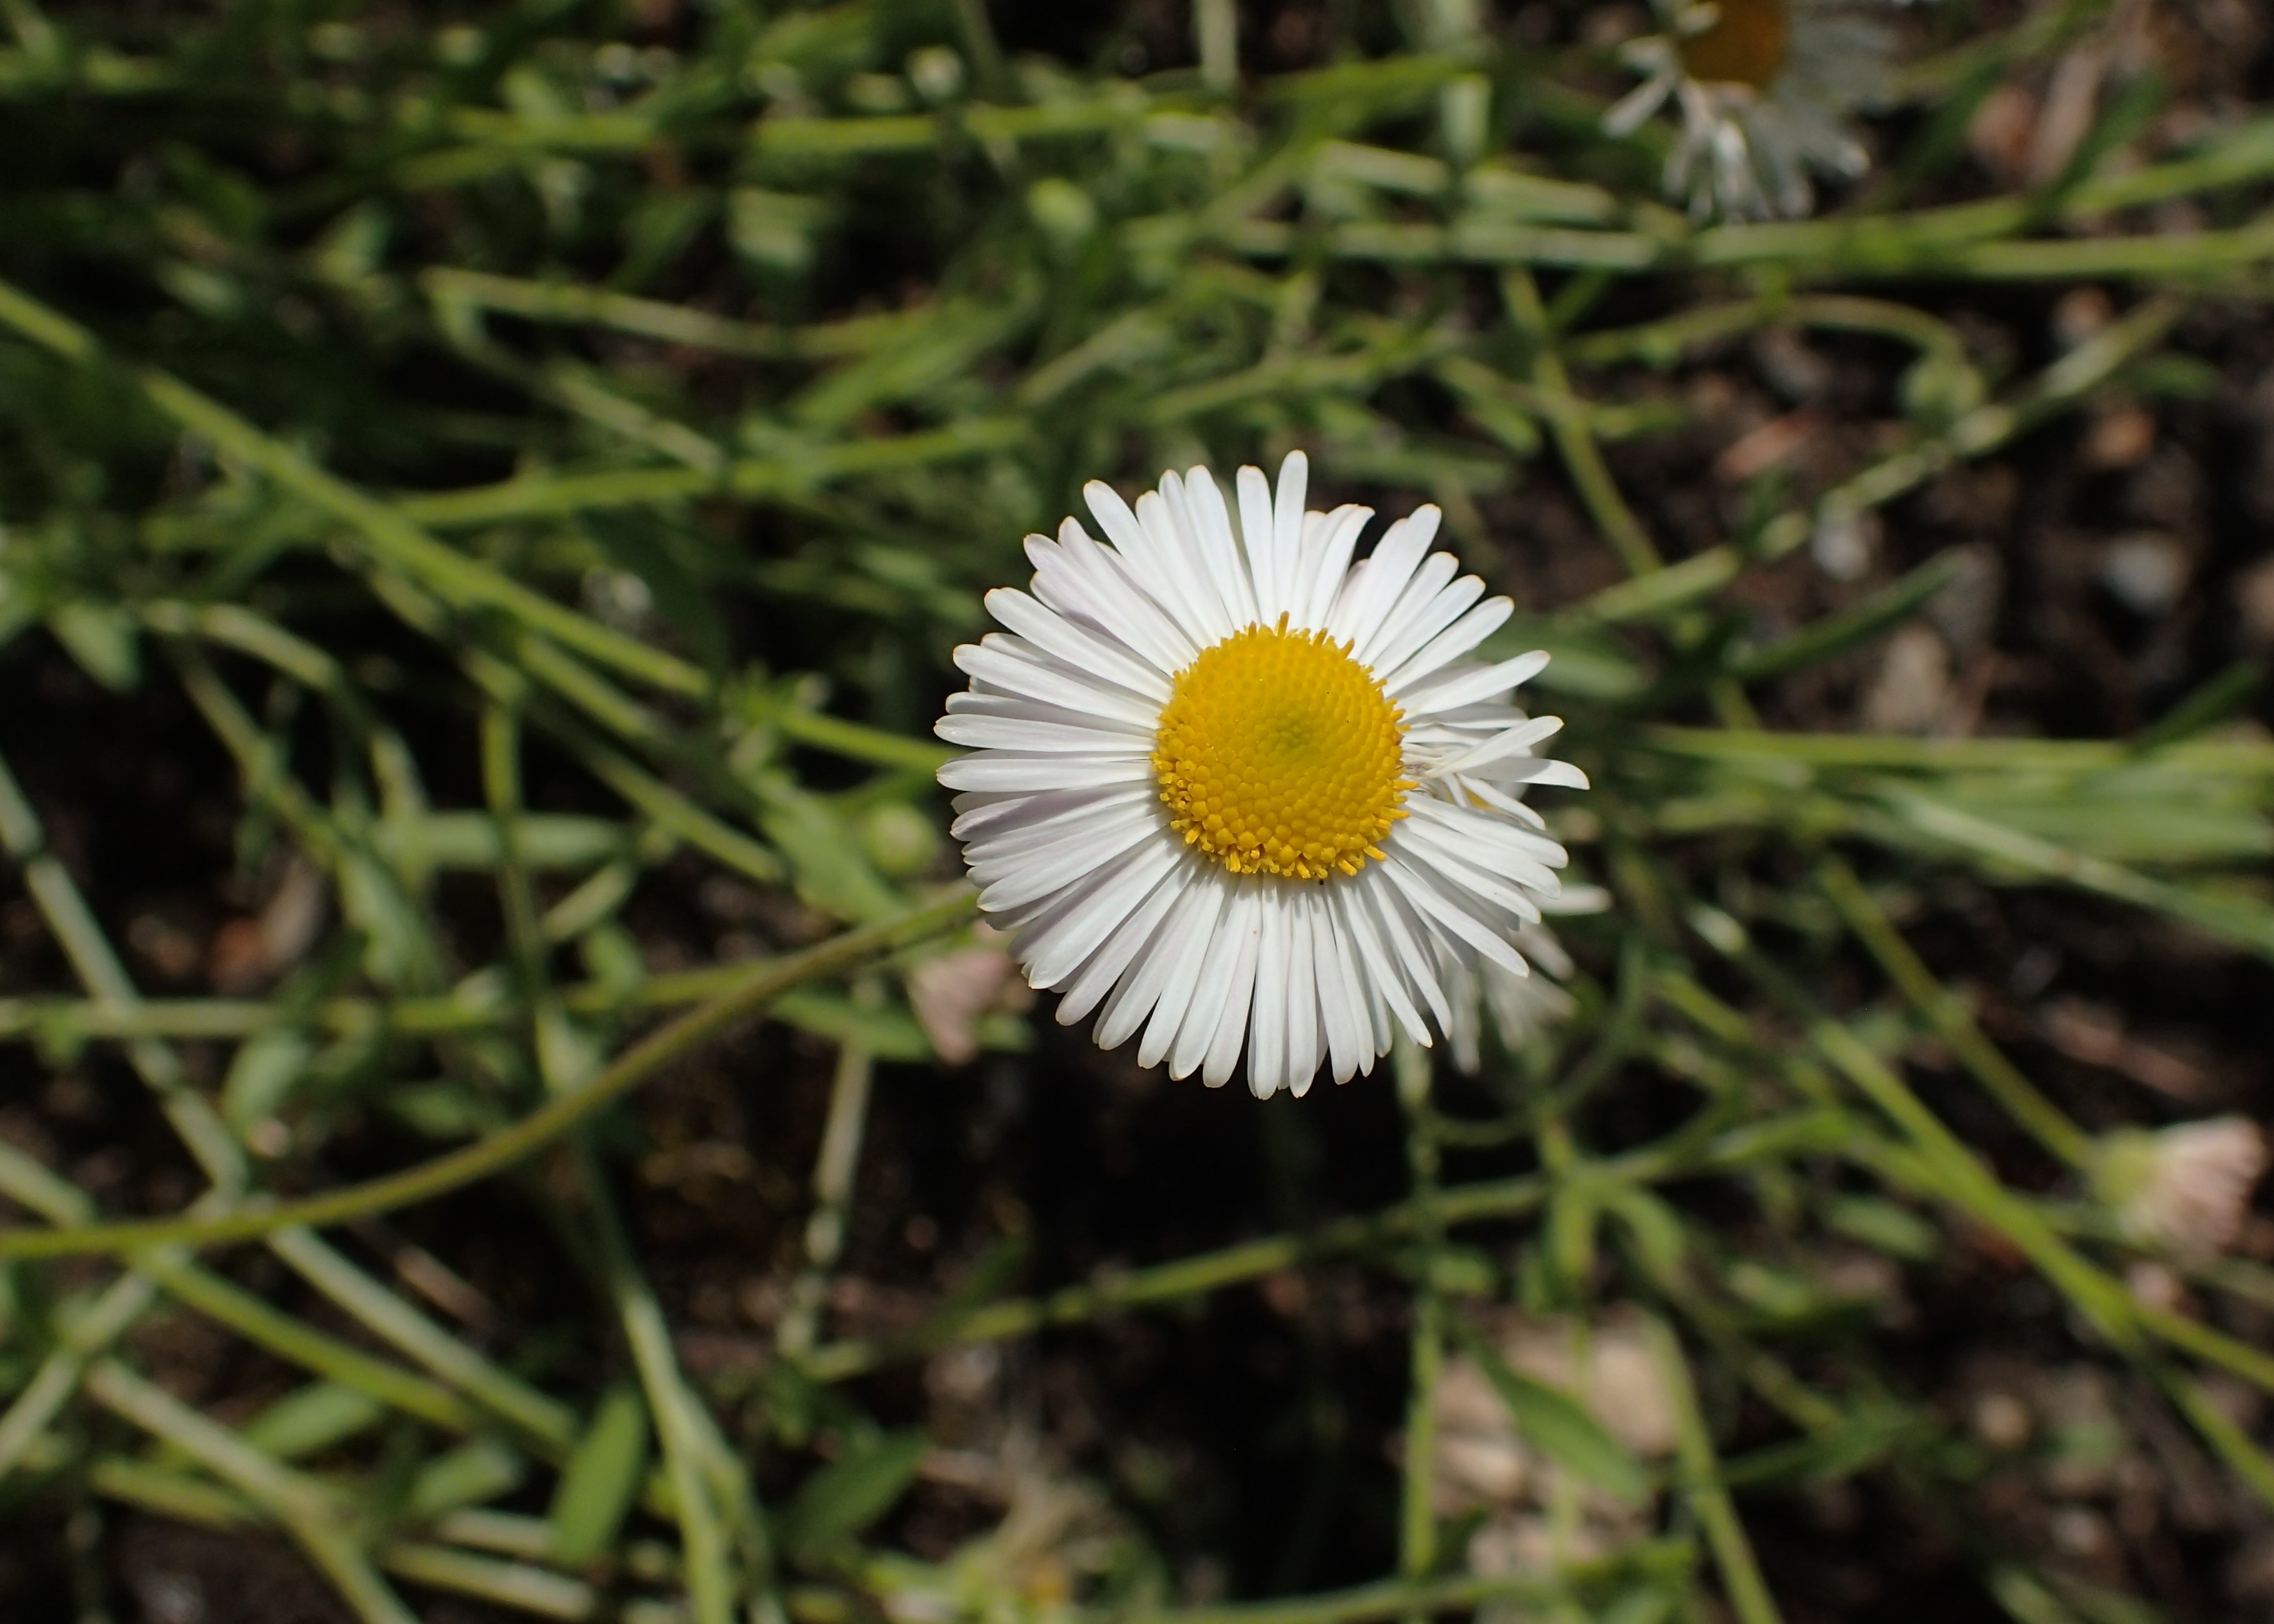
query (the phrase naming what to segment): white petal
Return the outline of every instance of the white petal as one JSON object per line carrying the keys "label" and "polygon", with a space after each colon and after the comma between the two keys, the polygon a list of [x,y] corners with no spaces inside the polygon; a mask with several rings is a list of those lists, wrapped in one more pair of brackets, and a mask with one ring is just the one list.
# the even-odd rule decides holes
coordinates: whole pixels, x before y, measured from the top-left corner
{"label": "white petal", "polygon": [[955,664],[968,674],[996,688],[1040,701],[1087,710],[1147,729],[1156,726],[1160,705],[1116,686],[1096,680],[1013,637],[992,633],[983,645],[962,645],[955,650]]}
{"label": "white petal", "polygon": [[1053,838],[1062,830],[1090,816],[1112,817],[1156,799],[1157,792],[1134,785],[1114,787],[1001,796],[958,796],[958,816],[950,828],[953,838],[973,845],[1001,838],[1014,831]]}
{"label": "white petal", "polygon": [[1424,796],[1412,798],[1406,805],[1413,816],[1407,821],[1415,825],[1434,824],[1443,828],[1457,850],[1487,849],[1501,850],[1550,870],[1567,867],[1570,856],[1563,846],[1550,838],[1470,806]]}
{"label": "white petal", "polygon": [[1297,548],[1297,562],[1287,589],[1291,629],[1309,629],[1304,618],[1316,574],[1323,563],[1327,539],[1327,515],[1312,510],[1304,515],[1301,535]]}
{"label": "white petal", "polygon": [[1367,992],[1367,1011],[1370,1034],[1369,1052],[1374,1056],[1387,1050],[1393,1041],[1387,1018],[1393,1017],[1419,1043],[1427,1043],[1427,1026],[1409,996],[1404,978],[1383,944],[1359,887],[1337,887],[1330,898],[1341,936],[1353,948],[1360,987]]}
{"label": "white petal", "polygon": [[[1472,903],[1481,899],[1524,920],[1538,919],[1537,895],[1552,895],[1561,887],[1554,874],[1534,861],[1503,853],[1496,863],[1479,861],[1481,853],[1467,853],[1440,827],[1408,825],[1391,851],[1417,870],[1427,870],[1442,888]],[[1521,875],[1509,876],[1502,871],[1509,866],[1523,869]]]}
{"label": "white petal", "polygon": [[1158,606],[1119,583],[1070,560],[1060,545],[1044,537],[1029,535],[1024,545],[1035,571],[1028,590],[1038,602],[1083,629],[1099,632],[1133,651],[1148,665],[1163,669],[1174,669],[1176,637],[1163,645],[1164,618]]}
{"label": "white petal", "polygon": [[1095,479],[1083,486],[1084,500],[1108,538],[1129,563],[1148,570],[1154,568],[1153,544],[1127,503],[1111,485]]}
{"label": "white petal", "polygon": [[[1334,903],[1344,934],[1355,947],[1367,985],[1417,1044],[1428,1044],[1428,1021],[1424,1021],[1405,985],[1405,971],[1400,970],[1366,895],[1383,883],[1380,876],[1361,876],[1356,887],[1337,887]],[[1374,1054],[1389,1049],[1389,1030],[1369,1009],[1369,1020],[1374,1026]]]}
{"label": "white petal", "polygon": [[1134,655],[1104,636],[1070,621],[1025,594],[1012,589],[996,589],[986,595],[985,605],[991,616],[1013,631],[1081,671],[1120,685],[1158,703],[1166,702],[1170,690],[1168,673],[1141,663]]}
{"label": "white petal", "polygon": [[[1479,576],[1466,575],[1449,584],[1415,609],[1403,600],[1378,635],[1374,650],[1367,657],[1367,662],[1376,672],[1392,675],[1429,641],[1451,625],[1484,594],[1484,583]],[[1408,598],[1415,597],[1435,568],[1437,559],[1451,560],[1450,554],[1437,554],[1428,560],[1408,590]]]}
{"label": "white petal", "polygon": [[1279,593],[1276,530],[1269,486],[1261,470],[1251,465],[1240,468],[1236,481],[1241,538],[1257,610],[1257,623],[1273,626],[1285,606]]}
{"label": "white petal", "polygon": [[1120,856],[1141,841],[1158,838],[1157,831],[1139,823],[1103,839],[1077,839],[1058,844],[1043,852],[1006,859],[998,864],[973,864],[971,873],[974,882],[982,887],[980,908],[991,913],[1008,911],[1047,898]]}
{"label": "white petal", "polygon": [[1551,868],[1503,845],[1464,841],[1448,829],[1434,828],[1417,832],[1405,846],[1403,855],[1416,867],[1430,870],[1440,886],[1441,892],[1480,905],[1473,910],[1481,915],[1496,909],[1514,916],[1513,921],[1493,921],[1510,924],[1511,931],[1540,918],[1540,904],[1560,893],[1562,882]]}
{"label": "white petal", "polygon": [[1239,1062],[1253,996],[1262,931],[1263,899],[1255,888],[1242,887],[1231,922],[1233,941],[1238,951],[1224,979],[1226,996],[1202,1064],[1203,1081],[1209,1086],[1220,1086],[1228,1081]]}
{"label": "white petal", "polygon": [[1056,1019],[1062,1025],[1073,1026],[1084,1019],[1114,987],[1140,953],[1148,950],[1164,916],[1193,881],[1189,868],[1173,868],[1142,902],[1115,930],[1063,991]]}
{"label": "white petal", "polygon": [[1591,786],[1585,771],[1570,762],[1550,758],[1523,758],[1493,763],[1487,769],[1493,780],[1510,784],[1534,784],[1585,790]]}
{"label": "white petal", "polygon": [[1205,466],[1195,465],[1182,480],[1164,476],[1163,492],[1183,540],[1194,603],[1207,626],[1210,641],[1221,641],[1248,623],[1248,615],[1226,596],[1227,587],[1238,579],[1238,557],[1220,496]]}
{"label": "white petal", "polygon": [[1296,584],[1305,521],[1308,465],[1306,455],[1299,450],[1291,452],[1282,462],[1274,507],[1275,561],[1278,575],[1278,611],[1292,613],[1299,606]]}
{"label": "white petal", "polygon": [[1395,598],[1380,617],[1370,637],[1355,642],[1355,656],[1380,673],[1390,668],[1377,658],[1378,654],[1390,646],[1434,601],[1458,571],[1458,561],[1449,553],[1430,553],[1414,570]]}
{"label": "white petal", "polygon": [[1622,137],[1632,134],[1665,101],[1674,88],[1675,80],[1672,73],[1661,73],[1647,79],[1616,102],[1604,117],[1604,129],[1609,134]]}
{"label": "white petal", "polygon": [[1534,964],[1547,969],[1550,974],[1559,979],[1569,980],[1575,973],[1577,966],[1552,930],[1543,925],[1529,925],[1517,936],[1516,946]]}
{"label": "white petal", "polygon": [[1403,591],[1434,537],[1441,515],[1434,505],[1427,505],[1392,524],[1352,582],[1352,589],[1330,614],[1329,629],[1337,639],[1349,641],[1360,650],[1368,643]]}
{"label": "white petal", "polygon": [[1231,631],[1257,622],[1259,615],[1252,582],[1243,560],[1221,490],[1206,467],[1196,466],[1187,471],[1185,486],[1188,513],[1208,578],[1212,582]]}
{"label": "white petal", "polygon": [[1110,1051],[1119,1048],[1138,1030],[1151,1010],[1171,970],[1165,952],[1178,914],[1200,888],[1188,883],[1180,890],[1169,913],[1152,931],[1142,950],[1126,966],[1100,1011],[1092,1037],[1097,1048]]}
{"label": "white petal", "polygon": [[1000,692],[991,684],[975,681],[970,689],[950,695],[946,704],[947,715],[1000,718],[1045,723],[1121,735],[1148,749],[1158,726],[1136,724],[1065,703],[1045,701]]}
{"label": "white petal", "polygon": [[1450,758],[1512,726],[1518,726],[1531,719],[1527,712],[1513,705],[1480,703],[1464,707],[1458,712],[1415,717],[1408,725],[1406,741],[1408,753],[1434,750],[1440,761]]}
{"label": "white petal", "polygon": [[1451,775],[1430,780],[1460,804],[1480,803],[1488,808],[1507,814],[1532,830],[1545,830],[1545,821],[1536,810],[1493,786],[1487,779],[1465,775]]}
{"label": "white petal", "polygon": [[1172,672],[1191,662],[1200,646],[1161,605],[1156,583],[1136,579],[1129,564],[1090,538],[1071,516],[1061,524],[1059,541],[1055,545],[1039,538],[1028,538],[1028,551],[1037,569],[1037,596],[1046,583],[1063,593],[1072,585],[1074,604],[1061,613],[1081,613],[1157,666]]}
{"label": "white petal", "polygon": [[[1364,895],[1370,912],[1370,921],[1405,979],[1405,985],[1426,1004],[1442,1030],[1449,1026],[1451,1018],[1449,1008],[1424,946],[1430,933],[1429,921],[1417,914],[1383,864],[1373,863],[1360,872]],[[1427,1026],[1414,1034],[1416,1041],[1427,1046]]]}
{"label": "white petal", "polygon": [[1183,856],[1181,850],[1163,844],[1141,848],[1130,862],[1112,868],[1079,891],[1049,923],[1022,936],[1017,945],[1031,984],[1038,988],[1057,988],[1071,978]]}
{"label": "white petal", "polygon": [[1546,651],[1536,650],[1484,667],[1458,667],[1412,686],[1400,699],[1409,719],[1454,710],[1505,694],[1529,680],[1549,664],[1550,657]]}
{"label": "white petal", "polygon": [[1150,743],[1128,733],[1008,717],[949,713],[935,724],[934,733],[944,741],[975,748],[1038,753],[1059,753],[1088,756],[1131,756],[1149,761]]}
{"label": "white petal", "polygon": [[1404,805],[1411,816],[1400,821],[1398,833],[1409,828],[1432,829],[1465,853],[1473,847],[1502,852],[1550,869],[1568,865],[1568,852],[1555,841],[1487,809],[1457,800],[1426,795],[1409,796]]}
{"label": "white petal", "polygon": [[1327,629],[1338,642],[1342,640],[1338,629],[1349,618],[1352,605],[1363,592],[1363,579],[1370,567],[1372,560],[1359,560],[1349,566],[1344,572],[1325,620]]}
{"label": "white petal", "polygon": [[1427,867],[1407,863],[1394,853],[1385,865],[1401,896],[1447,932],[1516,974],[1528,974],[1528,968],[1510,944],[1485,922],[1477,919],[1459,900],[1447,896]]}
{"label": "white petal", "polygon": [[1163,471],[1157,492],[1136,506],[1140,522],[1156,542],[1157,554],[1172,585],[1176,615],[1198,650],[1221,640],[1236,628],[1225,623],[1216,594],[1200,562],[1182,481],[1173,470]]}
{"label": "white petal", "polygon": [[1384,682],[1385,690],[1394,695],[1470,651],[1510,617],[1514,608],[1512,600],[1503,596],[1482,602],[1446,629],[1434,635]]}
{"label": "white petal", "polygon": [[1125,836],[1168,831],[1162,830],[1157,799],[1140,788],[1102,793],[1115,797],[1110,801],[1094,799],[1068,811],[1026,819],[1007,819],[965,846],[965,859],[975,872],[992,871],[998,865],[1043,857],[1065,846],[1103,845],[1121,840]]}
{"label": "white petal", "polygon": [[1232,974],[1243,951],[1242,943],[1252,934],[1255,888],[1240,884],[1218,872],[1205,881],[1219,892],[1219,921],[1209,941],[1192,1004],[1170,1052],[1170,1075],[1178,1079],[1189,1075],[1208,1058],[1226,1005],[1232,996]]}
{"label": "white petal", "polygon": [[1191,927],[1196,910],[1204,910],[1212,921],[1218,894],[1215,888],[1200,882],[1200,865],[1188,861],[1185,868],[1192,877],[1142,954],[1133,963],[1103,1010],[1094,1039],[1101,1049],[1116,1049],[1137,1032],[1179,969],[1178,952],[1191,943]]}
{"label": "white petal", "polygon": [[1473,1076],[1480,1068],[1481,1007],[1482,998],[1478,975],[1442,942],[1438,945],[1439,965],[1456,1017],[1456,1026],[1447,1034],[1456,1067],[1462,1071]]}
{"label": "white petal", "polygon": [[1155,775],[1149,759],[1142,756],[1118,757],[1090,755],[1010,755],[987,751],[959,757],[937,769],[937,780],[949,789],[976,792],[1023,791],[1035,792],[1098,787],[1151,780]]}
{"label": "white petal", "polygon": [[[1192,645],[1193,654],[1218,639],[1211,635],[1193,598],[1200,588],[1190,582],[1182,538],[1163,496],[1156,490],[1141,493],[1134,505],[1137,519],[1148,539],[1148,559],[1144,569],[1148,584],[1177,624],[1183,637]],[[1171,669],[1181,670],[1190,658]]]}
{"label": "white petal", "polygon": [[1169,925],[1158,952],[1169,967],[1138,1052],[1139,1065],[1148,1068],[1159,1064],[1170,1052],[1191,1010],[1205,959],[1221,910],[1224,891],[1218,886],[1193,885]]}
{"label": "white petal", "polygon": [[[1063,692],[1064,703],[1055,703],[1004,691],[992,683],[975,679],[967,690],[949,696],[945,714],[1038,722],[1124,738],[1131,748],[1150,753],[1155,747],[1158,728],[1157,718],[1141,723],[1081,706],[1081,695]],[[1481,741],[1482,734],[1459,741],[1463,746]],[[1414,738],[1417,746],[1426,741]]]}
{"label": "white petal", "polygon": [[1349,571],[1352,554],[1366,523],[1374,516],[1372,509],[1347,504],[1329,515],[1321,553],[1305,584],[1305,605],[1297,623],[1306,628],[1326,628],[1335,603]]}
{"label": "white petal", "polygon": [[1435,769],[1441,773],[1472,772],[1493,762],[1525,753],[1534,745],[1559,733],[1563,725],[1561,718],[1541,717],[1503,731]]}
{"label": "white petal", "polygon": [[1287,1011],[1291,920],[1285,898],[1276,889],[1262,898],[1261,932],[1250,1025],[1247,1065],[1250,1091],[1259,1099],[1268,1098],[1281,1086],[1286,1065]]}
{"label": "white petal", "polygon": [[1371,987],[1347,918],[1334,898],[1350,888],[1337,884],[1319,892],[1319,923],[1316,938],[1328,958],[1328,971],[1319,981],[1319,1011],[1325,1024],[1329,1061],[1335,1070],[1335,1083],[1347,1083],[1359,1071],[1374,1071],[1375,1013],[1380,1015],[1383,1047],[1389,1043],[1389,1007]]}
{"label": "white petal", "polygon": [[1314,924],[1312,888],[1296,888],[1290,899],[1290,956],[1287,981],[1287,1047],[1284,1079],[1298,1098],[1306,1094],[1320,1066],[1321,1037],[1319,1018],[1320,984]]}
{"label": "white petal", "polygon": [[1329,1055],[1337,1085],[1346,1083],[1364,1059],[1371,1059],[1371,1032],[1354,946],[1345,936],[1340,914],[1324,891],[1314,892],[1314,945],[1320,969],[1320,1003]]}

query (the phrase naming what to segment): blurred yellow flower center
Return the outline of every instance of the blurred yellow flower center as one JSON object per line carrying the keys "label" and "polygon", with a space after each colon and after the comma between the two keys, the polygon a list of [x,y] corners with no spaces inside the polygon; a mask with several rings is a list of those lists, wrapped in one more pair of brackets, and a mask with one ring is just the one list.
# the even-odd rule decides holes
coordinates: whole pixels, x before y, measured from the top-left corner
{"label": "blurred yellow flower center", "polygon": [[1742,85],[1765,92],[1783,69],[1787,58],[1790,22],[1788,0],[1715,0],[1716,18],[1707,27],[1680,41],[1679,50],[1684,73],[1695,80]]}
{"label": "blurred yellow flower center", "polygon": [[1276,628],[1251,626],[1205,650],[1178,676],[1159,721],[1153,762],[1173,829],[1228,870],[1321,881],[1332,874],[1355,875],[1368,858],[1383,859],[1379,843],[1400,817],[1402,793],[1417,786],[1401,774],[1403,718],[1372,673],[1323,631],[1289,631],[1284,615]]}

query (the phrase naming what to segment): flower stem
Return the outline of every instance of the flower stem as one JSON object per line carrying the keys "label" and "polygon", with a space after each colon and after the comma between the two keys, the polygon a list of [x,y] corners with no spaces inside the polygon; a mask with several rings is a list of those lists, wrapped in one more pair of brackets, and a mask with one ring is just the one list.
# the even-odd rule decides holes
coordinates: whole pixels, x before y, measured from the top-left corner
{"label": "flower stem", "polygon": [[730,989],[636,1043],[584,1084],[554,1097],[529,1116],[483,1140],[392,1175],[297,1201],[265,1204],[210,1221],[183,1218],[92,1225],[80,1229],[0,1232],[0,1259],[114,1253],[172,1242],[201,1249],[260,1237],[296,1226],[325,1227],[422,1202],[514,1166],[636,1088],[662,1069],[689,1056],[756,1014],[780,995],[808,981],[846,972],[895,947],[963,921],[976,905],[974,893],[960,891],[919,906],[897,918],[849,931],[798,953],[755,966]]}
{"label": "flower stem", "polygon": [[1742,1624],[1781,1624],[1781,1617],[1725,1485],[1698,1400],[1688,1363],[1675,1333],[1654,1316],[1645,1324],[1663,1387],[1673,1404],[1677,1438],[1677,1458],[1689,1502],[1705,1532],[1707,1544],[1721,1575],[1724,1592]]}

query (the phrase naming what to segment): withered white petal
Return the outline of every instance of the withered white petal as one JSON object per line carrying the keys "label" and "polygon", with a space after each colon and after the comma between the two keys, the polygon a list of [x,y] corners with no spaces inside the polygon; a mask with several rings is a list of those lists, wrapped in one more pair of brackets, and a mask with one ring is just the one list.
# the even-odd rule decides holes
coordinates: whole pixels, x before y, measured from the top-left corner
{"label": "withered white petal", "polygon": [[1644,82],[1613,107],[1604,124],[1612,134],[1630,133],[1664,105],[1674,106],[1683,127],[1666,165],[1666,190],[1697,216],[1755,219],[1805,215],[1815,203],[1811,176],[1853,180],[1868,168],[1868,155],[1847,124],[1850,116],[1886,99],[1893,41],[1890,33],[1867,15],[1871,0],[1657,0],[1662,31],[1628,45],[1623,55]]}

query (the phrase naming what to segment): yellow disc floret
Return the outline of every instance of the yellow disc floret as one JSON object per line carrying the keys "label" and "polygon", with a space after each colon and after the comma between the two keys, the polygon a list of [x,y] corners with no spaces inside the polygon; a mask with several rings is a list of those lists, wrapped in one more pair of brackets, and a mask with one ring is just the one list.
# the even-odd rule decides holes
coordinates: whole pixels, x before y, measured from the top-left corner
{"label": "yellow disc floret", "polygon": [[1782,71],[1786,61],[1790,25],[1788,0],[1716,0],[1714,19],[1704,29],[1682,41],[1678,48],[1685,73],[1696,80],[1741,85],[1765,93]]}
{"label": "yellow disc floret", "polygon": [[1368,858],[1383,859],[1380,843],[1404,812],[1401,795],[1417,784],[1402,776],[1402,711],[1388,699],[1378,679],[1323,631],[1289,631],[1284,615],[1276,628],[1253,625],[1206,650],[1177,676],[1158,724],[1153,763],[1172,825],[1186,841],[1231,871],[1313,880],[1357,873]]}

